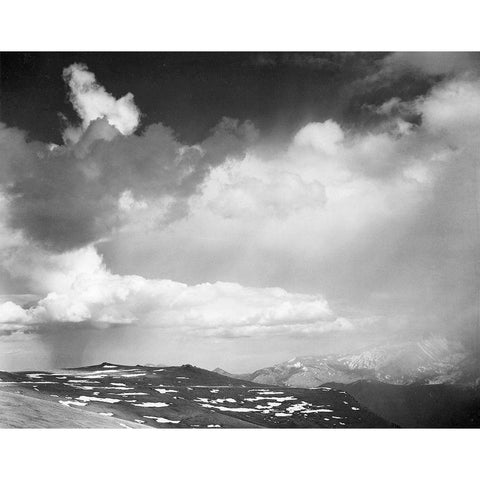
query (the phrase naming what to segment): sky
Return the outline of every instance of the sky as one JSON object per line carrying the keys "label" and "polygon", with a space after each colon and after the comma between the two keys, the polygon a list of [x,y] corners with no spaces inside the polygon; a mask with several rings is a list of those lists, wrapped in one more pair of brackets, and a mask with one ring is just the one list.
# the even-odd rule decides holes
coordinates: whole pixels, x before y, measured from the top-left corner
{"label": "sky", "polygon": [[184,364],[246,372],[297,356],[349,352],[398,341],[414,341],[433,335],[462,341],[467,348],[478,348],[479,296],[479,200],[480,56],[472,53],[374,53],[253,52],[238,53],[1,53],[0,57],[0,369],[57,368],[107,361],[121,363]]}

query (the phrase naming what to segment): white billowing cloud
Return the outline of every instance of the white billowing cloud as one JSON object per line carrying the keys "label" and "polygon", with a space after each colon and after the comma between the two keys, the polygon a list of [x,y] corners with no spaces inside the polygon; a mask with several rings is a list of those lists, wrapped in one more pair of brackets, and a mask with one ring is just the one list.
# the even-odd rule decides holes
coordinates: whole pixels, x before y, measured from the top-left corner
{"label": "white billowing cloud", "polygon": [[[343,143],[338,142],[345,137],[339,126],[332,122],[327,129],[328,135],[323,136],[323,127],[316,124],[308,124],[295,136],[288,150],[272,158],[266,158],[260,153],[250,152],[244,160],[226,162],[213,169],[205,181],[201,192],[190,199],[190,216],[188,220],[172,226],[169,235],[179,232],[184,240],[193,233],[190,229],[209,232],[208,240],[220,251],[238,248],[237,238],[242,238],[246,247],[263,252],[283,252],[286,258],[298,254],[299,260],[311,255],[315,258],[327,256],[356,242],[359,234],[381,228],[413,212],[431,187],[431,178],[435,169],[428,162],[428,157],[420,160],[404,147],[408,139],[387,133],[368,134],[350,137]],[[237,261],[242,262],[245,257],[239,253]]]}
{"label": "white billowing cloud", "polygon": [[12,277],[20,279],[28,291],[40,296],[44,296],[51,292],[63,293],[69,289],[77,277],[89,275],[102,269],[101,259],[93,247],[86,247],[58,254],[48,252],[22,238],[14,247],[3,249],[2,266]]}
{"label": "white billowing cloud", "polygon": [[[315,123],[301,129],[303,140],[299,143],[296,135],[284,150],[252,149],[242,161],[231,160],[214,167],[205,179],[200,192],[189,199],[190,215],[160,231],[139,222],[112,242],[113,262],[117,267],[151,276],[159,269],[168,277],[195,283],[220,279],[256,286],[277,285],[288,291],[322,292],[338,310],[336,301],[347,306],[350,311],[383,316],[386,331],[394,322],[392,318],[403,317],[409,330],[467,325],[474,310],[469,296],[476,283],[472,261],[479,242],[475,231],[475,174],[479,137],[480,85],[476,79],[462,77],[442,81],[423,97],[407,106],[396,100],[385,106],[386,126],[369,132],[344,132],[329,136]],[[414,111],[422,117],[420,125],[410,123],[402,131],[388,121],[400,110]]]}
{"label": "white billowing cloud", "polygon": [[[135,324],[212,336],[318,334],[334,331],[354,332],[387,305],[386,320],[395,313],[421,325],[427,316],[454,323],[467,318],[470,298],[461,296],[475,286],[472,263],[479,240],[474,236],[472,174],[477,157],[480,102],[480,85],[476,79],[464,77],[443,81],[417,101],[405,106],[398,98],[386,103],[381,113],[387,117],[412,108],[423,117],[421,125],[408,124],[403,128],[385,128],[366,133],[346,132],[334,121],[307,124],[294,136],[286,149],[271,155],[252,147],[245,156],[229,155],[239,139],[238,126],[228,122],[204,145],[189,148],[177,143],[171,131],[159,126],[148,128],[143,136],[116,137],[103,143],[95,142],[97,126],[103,138],[115,132],[101,124],[91,124],[75,148],[87,143],[86,153],[74,157],[78,170],[64,172],[75,187],[84,175],[86,188],[80,190],[74,205],[82,216],[85,211],[84,200],[92,198],[92,218],[99,224],[99,203],[91,193],[110,185],[107,199],[115,215],[123,214],[130,224],[105,249],[112,248],[111,270],[140,272],[144,275],[116,275],[106,268],[93,246],[78,248],[99,239],[98,233],[81,242],[68,242],[69,252],[54,255],[6,233],[1,265],[13,277],[22,278],[31,292],[43,296],[36,306],[20,309],[12,301],[2,303],[4,330],[30,329],[53,323]],[[189,216],[178,216],[176,222],[161,225],[156,214],[166,207],[160,199],[181,197],[187,199]],[[62,147],[54,150],[41,193],[52,193],[51,175],[57,171]],[[64,190],[52,207],[44,201],[58,225],[58,210],[71,196],[71,188]],[[39,207],[37,194],[19,213],[23,214]],[[34,191],[42,172],[36,172],[26,193]],[[11,165],[17,165],[16,149],[10,147]],[[147,279],[162,276],[187,282]],[[336,307],[346,303],[351,315]],[[211,149],[208,168],[201,168]],[[137,166],[136,157],[149,160]],[[73,219],[70,207],[64,217]],[[117,162],[101,162],[107,156]],[[6,132],[16,138],[17,132]]]}
{"label": "white billowing cloud", "polygon": [[74,254],[63,254],[57,260],[60,267],[68,267],[69,275],[61,271],[50,277],[60,279],[57,287],[31,308],[25,309],[10,301],[0,304],[0,330],[7,332],[14,330],[30,329],[55,322],[66,323],[90,322],[98,325],[119,324],[135,324],[209,336],[243,336],[269,334],[319,334],[332,331],[354,330],[355,322],[336,316],[322,296],[290,293],[280,288],[251,288],[228,282],[206,283],[192,286],[168,280],[146,279],[140,276],[124,276],[112,274],[105,266],[93,247],[87,247]]}
{"label": "white billowing cloud", "polygon": [[422,115],[424,128],[442,137],[447,137],[450,141],[454,140],[458,146],[468,145],[476,142],[480,128],[480,116],[479,112],[480,102],[480,80],[476,78],[461,77],[440,84],[434,87],[428,95],[417,102],[417,109]]}
{"label": "white billowing cloud", "polygon": [[328,120],[324,122],[310,123],[299,130],[294,139],[294,145],[302,147],[310,147],[330,155],[335,153],[338,149],[338,145],[344,138],[344,133],[340,126],[335,122],[331,120]]}
{"label": "white billowing cloud", "polygon": [[88,70],[86,66],[81,64],[74,64],[64,69],[63,76],[69,87],[70,91],[69,97],[74,108],[82,121],[82,128],[68,127],[65,132],[65,137],[73,143],[78,141],[82,132],[86,130],[90,123],[95,120],[104,117],[108,120],[109,124],[115,127],[121,134],[126,135],[132,134],[139,124],[140,118],[140,112],[134,102],[134,98],[132,93],[128,93],[119,99],[115,99],[111,94],[106,91],[104,87],[98,84],[94,74]]}
{"label": "white billowing cloud", "polygon": [[254,154],[247,154],[246,158],[240,162],[233,160],[228,161],[213,170],[204,184],[202,193],[191,200],[191,211],[208,210],[225,218],[241,218],[252,221],[259,218],[263,221],[265,217],[285,219],[290,213],[309,208],[319,208],[325,203],[325,190],[323,185],[314,178],[310,179],[298,174],[294,169],[289,169],[284,165],[277,162],[264,162]]}
{"label": "white billowing cloud", "polygon": [[11,331],[19,331],[26,327],[30,322],[31,318],[27,312],[22,307],[11,301],[6,301],[8,302],[0,303],[0,334]]}

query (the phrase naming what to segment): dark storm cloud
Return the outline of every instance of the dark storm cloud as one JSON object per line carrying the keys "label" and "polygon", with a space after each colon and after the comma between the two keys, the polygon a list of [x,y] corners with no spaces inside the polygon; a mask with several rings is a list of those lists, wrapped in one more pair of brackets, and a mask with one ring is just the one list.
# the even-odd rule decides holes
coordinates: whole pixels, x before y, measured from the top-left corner
{"label": "dark storm cloud", "polygon": [[170,222],[188,213],[185,200],[196,191],[209,171],[230,156],[242,156],[247,148],[256,139],[256,131],[251,123],[225,118],[212,130],[206,139],[192,146],[184,145],[178,141],[173,130],[159,123],[148,126],[139,134],[134,134],[140,122],[140,113],[131,92],[117,99],[98,83],[94,74],[83,64],[76,63],[63,70],[63,77],[69,88],[69,100],[80,118],[80,123],[68,123],[63,133],[65,146],[30,141],[22,131],[1,126],[0,149],[2,156],[0,185],[9,202],[8,212],[10,226],[23,232],[46,248],[61,251],[77,248],[105,237],[117,226],[121,225],[126,210],[130,210],[133,205],[146,205],[151,200],[169,200],[160,223]]}
{"label": "dark storm cloud", "polygon": [[194,147],[188,147],[179,143],[170,129],[160,124],[150,126],[140,135],[123,136],[103,118],[91,123],[78,143],[72,146],[49,147],[38,142],[28,142],[23,133],[17,130],[3,128],[1,145],[2,159],[1,185],[9,200],[9,218],[11,227],[23,230],[28,236],[48,248],[61,251],[79,247],[108,235],[121,221],[119,198],[123,192],[130,191],[134,198],[147,201],[152,198],[171,197],[173,211],[177,214],[169,216],[172,222],[180,212],[175,203],[193,194],[211,167],[219,164],[229,155],[242,155],[246,147],[254,138],[253,126],[226,119],[221,122],[204,142]]}

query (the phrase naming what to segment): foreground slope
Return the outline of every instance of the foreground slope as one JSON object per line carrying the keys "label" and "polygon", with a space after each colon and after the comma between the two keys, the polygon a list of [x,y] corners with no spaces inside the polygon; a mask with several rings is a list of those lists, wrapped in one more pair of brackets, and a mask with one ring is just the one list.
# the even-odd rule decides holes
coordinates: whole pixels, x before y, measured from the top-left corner
{"label": "foreground slope", "polygon": [[54,402],[20,393],[8,392],[3,389],[0,392],[0,428],[147,428],[142,425],[117,418],[99,415],[92,412],[75,409],[70,409],[66,411],[65,407]]}
{"label": "foreground slope", "polygon": [[[29,405],[30,399],[41,400],[62,408],[67,417],[74,412],[89,413],[101,417],[156,427],[176,428],[253,427],[279,428],[286,427],[320,428],[373,427],[388,427],[392,425],[359,405],[357,401],[344,391],[326,387],[309,389],[297,388],[272,388],[243,380],[231,378],[188,365],[177,367],[166,367],[124,366],[105,363],[82,368],[49,372],[22,372],[12,373],[0,372],[0,391],[17,394],[19,399],[18,410],[20,415]],[[55,423],[55,418],[42,418],[51,414],[45,409],[37,415],[39,422]]]}
{"label": "foreground slope", "polygon": [[456,385],[420,385],[416,384],[406,385],[394,385],[373,381],[359,381],[351,384],[328,383],[326,386],[347,391],[364,406],[378,415],[402,427],[418,428],[451,427],[480,427],[480,388]]}

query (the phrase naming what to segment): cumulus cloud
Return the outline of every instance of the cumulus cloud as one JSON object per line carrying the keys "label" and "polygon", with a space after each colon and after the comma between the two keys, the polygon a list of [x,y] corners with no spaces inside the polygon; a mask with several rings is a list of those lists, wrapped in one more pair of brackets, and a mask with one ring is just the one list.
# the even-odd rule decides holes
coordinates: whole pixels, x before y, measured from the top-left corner
{"label": "cumulus cloud", "polygon": [[434,133],[455,143],[457,147],[469,147],[477,144],[478,134],[480,127],[480,117],[478,108],[480,104],[480,81],[478,77],[468,78],[462,77],[437,84],[426,97],[419,99],[416,103],[416,109],[421,113],[424,127]]}
{"label": "cumulus cloud", "polygon": [[[444,79],[424,96],[410,103],[395,99],[383,108],[384,126],[370,131],[347,130],[333,121],[309,124],[300,129],[285,149],[277,149],[272,153],[252,148],[243,160],[223,163],[211,170],[198,193],[190,197],[190,215],[162,232],[151,230],[145,238],[143,222],[110,245],[110,260],[124,270],[138,269],[148,276],[161,269],[167,276],[193,282],[219,278],[250,285],[277,285],[287,290],[321,292],[350,310],[383,317],[375,327],[386,332],[400,324],[411,335],[426,331],[462,331],[475,321],[475,289],[478,285],[473,262],[478,246],[476,210],[476,161],[480,85],[475,77]],[[401,111],[420,116],[420,121],[401,129],[392,120]]]}
{"label": "cumulus cloud", "polygon": [[125,205],[146,205],[150,200],[169,199],[168,207],[157,223],[168,223],[188,213],[185,202],[197,189],[210,169],[231,157],[241,157],[256,137],[256,132],[251,123],[224,118],[212,131],[211,135],[198,145],[184,145],[177,141],[172,130],[160,124],[151,125],[138,135],[132,133],[138,124],[139,115],[130,94],[117,101],[95,82],[95,76],[82,66],[73,65],[64,72],[71,89],[71,99],[82,120],[81,132],[75,143],[53,147],[37,142],[30,142],[24,132],[0,124],[0,153],[2,157],[0,168],[0,187],[9,200],[9,218],[11,227],[21,230],[31,239],[52,250],[62,251],[79,247],[106,237],[125,220]]}
{"label": "cumulus cloud", "polygon": [[18,331],[25,327],[30,323],[31,319],[26,311],[22,307],[15,303],[11,301],[0,303],[0,325],[1,323],[0,332],[3,334],[8,333],[12,331]]}
{"label": "cumulus cloud", "polygon": [[190,212],[195,213],[210,211],[224,218],[236,219],[241,218],[248,222],[254,222],[258,219],[274,218],[283,219],[292,213],[309,207],[317,208],[325,203],[325,189],[323,184],[314,179],[300,175],[295,171],[287,168],[283,169],[277,162],[264,162],[253,154],[248,156],[241,162],[229,161],[214,169],[204,183],[201,194],[191,198]]}
{"label": "cumulus cloud", "polygon": [[65,254],[58,261],[59,266],[63,265],[66,272],[58,271],[50,281],[50,286],[56,288],[30,308],[23,308],[10,301],[0,304],[0,331],[7,334],[12,331],[33,330],[54,323],[74,323],[87,322],[95,325],[122,324],[133,324],[181,331],[208,336],[236,336],[292,334],[301,335],[354,329],[356,325],[352,321],[335,315],[324,298],[318,295],[294,294],[279,288],[252,288],[225,282],[208,283],[192,286],[168,280],[149,280],[139,276],[123,276],[110,273],[92,246],[71,254]]}
{"label": "cumulus cloud", "polygon": [[[248,148],[256,142],[259,135],[252,123],[223,118],[203,142],[193,146],[180,144],[170,129],[160,124],[148,126],[142,134],[134,134],[140,115],[131,94],[117,100],[95,81],[95,76],[84,66],[75,64],[64,70],[64,77],[70,89],[70,99],[82,122],[80,127],[66,129],[67,145],[55,146],[29,141],[25,132],[2,125],[0,132],[0,148],[2,152],[2,199],[8,220],[1,228],[9,242],[2,244],[2,270],[20,283],[39,300],[23,306],[10,300],[1,303],[0,322],[2,332],[36,331],[54,324],[86,324],[101,325],[136,324],[196,333],[209,336],[245,336],[261,334],[310,334],[355,329],[353,322],[333,313],[322,295],[294,294],[280,288],[252,288],[229,282],[204,283],[192,286],[169,280],[158,280],[113,274],[102,261],[93,244],[136,216],[148,217],[152,228],[162,229],[172,221],[186,215],[193,205],[189,201],[213,169],[230,177],[230,187],[220,177],[223,192],[212,192],[212,201],[217,194],[226,197],[214,207],[228,214],[233,207],[247,215],[254,215],[258,206],[268,204],[270,213],[283,216],[285,208],[303,208],[303,202],[322,203],[325,198],[323,186],[288,172],[277,177],[275,188],[270,177],[273,172],[258,163],[260,179],[251,177],[244,179],[246,186],[238,185],[235,176],[243,174],[238,168]],[[322,147],[328,150],[338,139],[339,126],[327,123],[317,130],[313,148],[320,146],[318,135],[325,135]]]}
{"label": "cumulus cloud", "polygon": [[71,142],[76,143],[80,139],[82,132],[86,130],[92,121],[100,118],[104,118],[123,135],[128,135],[133,133],[139,125],[140,117],[140,112],[134,101],[133,93],[128,93],[119,99],[115,99],[104,87],[98,84],[94,74],[88,70],[87,66],[82,64],[73,64],[63,70],[63,77],[70,89],[69,98],[82,123],[81,128],[70,126],[64,131],[64,139]]}
{"label": "cumulus cloud", "polygon": [[333,154],[337,151],[338,145],[344,138],[344,133],[339,125],[331,120],[328,120],[322,123],[312,123],[308,124],[299,130],[295,136],[294,141],[295,145],[303,147],[310,147],[316,150],[324,152],[328,154]]}
{"label": "cumulus cloud", "polygon": [[[104,90],[93,87],[97,94],[110,98],[98,116],[89,109],[90,97],[78,85],[91,85],[91,73],[78,68],[76,107],[82,120],[79,137],[66,145],[53,147],[29,140],[24,132],[4,126],[0,127],[0,259],[0,282],[15,282],[40,300],[21,305],[14,297],[0,300],[0,323],[3,332],[40,331],[50,325],[136,325],[210,337],[318,335],[343,332],[354,334],[372,325],[387,336],[402,329],[404,333],[457,331],[467,336],[475,320],[478,281],[475,265],[479,249],[477,184],[480,83],[473,69],[466,75],[462,61],[431,61],[421,74],[443,77],[423,96],[406,102],[396,95],[375,109],[382,125],[360,131],[331,120],[307,123],[283,145],[269,145],[251,123],[224,118],[198,145],[183,145],[170,129],[158,123],[138,133],[119,120],[125,113]],[[424,60],[384,60],[404,65],[399,71],[417,70]]]}

